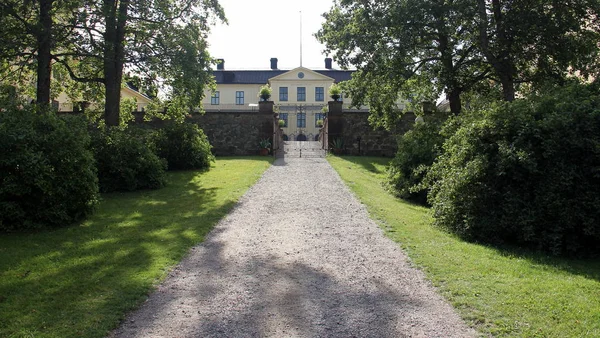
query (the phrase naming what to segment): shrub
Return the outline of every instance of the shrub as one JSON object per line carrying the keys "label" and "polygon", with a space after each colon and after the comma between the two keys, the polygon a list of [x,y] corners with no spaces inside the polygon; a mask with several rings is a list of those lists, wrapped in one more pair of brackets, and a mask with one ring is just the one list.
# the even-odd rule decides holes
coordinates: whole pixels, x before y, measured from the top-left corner
{"label": "shrub", "polygon": [[468,239],[494,243],[515,243],[558,254],[592,254],[600,252],[600,95],[590,87],[574,85],[543,96],[501,105],[487,111],[459,127],[456,133],[444,143],[445,152],[429,171],[428,180],[434,181],[430,196],[436,224]]}
{"label": "shrub", "polygon": [[98,197],[98,186],[93,156],[89,149],[90,139],[85,122],[82,118],[70,116],[62,118],[58,117],[52,112],[37,113],[31,108],[21,109],[11,106],[0,109],[0,186],[0,229],[8,231],[66,226],[83,219],[92,212]]}
{"label": "shrub", "polygon": [[113,127],[104,130],[96,129],[92,134],[92,143],[98,170],[98,176],[101,192],[130,191],[145,189],[157,189],[165,186],[166,176],[166,164],[164,160],[159,158],[145,143],[142,131],[132,127],[125,129]]}
{"label": "shrub", "polygon": [[166,123],[164,127],[156,131],[153,140],[155,151],[159,157],[166,159],[169,170],[196,169],[210,168],[210,162],[215,160],[211,152],[211,146],[206,135],[196,124],[190,123],[180,123],[171,121]]}
{"label": "shrub", "polygon": [[441,135],[442,117],[437,117],[429,116],[426,122],[415,124],[412,129],[407,132],[399,138],[397,154],[388,167],[388,185],[391,191],[398,197],[419,203],[425,204],[427,200],[427,193],[430,188],[421,183],[428,169],[440,153],[445,137]]}

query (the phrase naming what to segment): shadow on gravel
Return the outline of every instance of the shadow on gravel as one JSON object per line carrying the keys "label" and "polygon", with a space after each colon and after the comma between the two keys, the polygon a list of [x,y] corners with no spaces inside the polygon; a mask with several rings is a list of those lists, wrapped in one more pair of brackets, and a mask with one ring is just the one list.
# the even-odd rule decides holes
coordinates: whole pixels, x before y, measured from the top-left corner
{"label": "shadow on gravel", "polygon": [[286,166],[288,165],[285,159],[286,158],[278,158],[271,164],[274,166]]}
{"label": "shadow on gravel", "polygon": [[[293,263],[273,255],[258,257],[237,257],[233,259],[223,259],[223,244],[215,239],[219,236],[211,236],[205,241],[202,256],[194,262],[195,270],[201,273],[191,286],[180,280],[172,288],[186,290],[183,294],[176,292],[171,293],[151,310],[152,322],[137,325],[160,327],[162,322],[173,328],[184,329],[176,332],[183,337],[256,337],[260,336],[343,337],[398,337],[415,330],[406,329],[419,322],[417,309],[424,307],[417,295],[399,294],[387,285],[380,283],[375,276],[348,278],[342,282],[337,277],[301,263]],[[174,311],[179,314],[192,311],[194,320],[172,317]],[[121,337],[135,332],[135,327],[129,332],[121,332]],[[154,316],[162,313],[169,316]]]}
{"label": "shadow on gravel", "polygon": [[[270,280],[258,282],[251,286],[252,301],[245,305],[243,309],[232,316],[214,319],[204,323],[199,323],[197,331],[207,335],[242,336],[281,336],[324,337],[328,336],[347,337],[399,337],[403,331],[401,327],[395,327],[399,322],[398,304],[401,303],[407,311],[412,312],[422,303],[409,295],[397,295],[384,285],[377,285],[376,291],[365,290],[359,291],[360,286],[356,285],[351,288],[339,282],[332,276],[298,263],[284,267],[274,265],[275,259],[266,260],[255,260],[248,263],[256,270],[257,275],[271,275]],[[405,324],[410,325],[410,320],[406,320]],[[370,284],[379,284],[371,281]]]}

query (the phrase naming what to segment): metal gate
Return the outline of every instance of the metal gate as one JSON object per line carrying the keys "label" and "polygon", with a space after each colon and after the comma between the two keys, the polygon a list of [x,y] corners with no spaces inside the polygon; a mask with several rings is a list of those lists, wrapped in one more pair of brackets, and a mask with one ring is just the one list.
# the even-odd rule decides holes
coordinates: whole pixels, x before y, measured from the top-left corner
{"label": "metal gate", "polygon": [[322,122],[327,118],[322,105],[278,105],[278,110],[279,118],[285,120],[286,124],[283,130],[283,151],[279,153],[279,157],[323,157],[327,154],[321,139],[325,137],[326,123],[320,124],[318,121]]}
{"label": "metal gate", "polygon": [[324,158],[326,155],[326,151],[322,147],[321,143],[317,141],[284,141],[283,153],[283,157],[290,158]]}

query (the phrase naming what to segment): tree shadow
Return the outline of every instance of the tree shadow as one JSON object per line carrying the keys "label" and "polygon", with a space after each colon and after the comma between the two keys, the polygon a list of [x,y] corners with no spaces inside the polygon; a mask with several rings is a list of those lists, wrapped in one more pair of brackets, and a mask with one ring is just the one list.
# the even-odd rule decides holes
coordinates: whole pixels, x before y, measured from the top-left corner
{"label": "tree shadow", "polygon": [[[459,240],[484,246],[494,250],[499,254],[506,257],[512,257],[524,259],[534,264],[541,265],[567,272],[574,275],[579,275],[593,280],[600,281],[600,258],[579,258],[554,256],[535,250],[515,246],[498,244],[477,242],[475,243],[451,234],[453,236]],[[342,156],[343,159],[363,168],[368,171],[377,174],[384,173],[375,167],[375,164],[382,165],[389,163],[390,159],[386,158],[347,156]],[[395,197],[411,210],[422,211],[430,207],[415,202],[402,199]]]}
{"label": "tree shadow", "polygon": [[[186,278],[171,278],[158,290],[159,296],[150,298],[141,309],[133,313],[110,337],[143,336],[152,333],[160,335],[168,334],[176,326],[178,335],[204,337],[252,337],[275,336],[329,337],[383,337],[428,336],[417,327],[421,319],[417,313],[424,305],[418,295],[402,292],[374,279],[366,282],[368,286],[348,283],[327,272],[300,262],[289,263],[274,255],[245,259],[241,257],[227,258],[223,253],[224,244],[218,240],[218,232],[211,234],[199,249],[201,254],[193,258],[194,270],[199,272],[185,274]],[[243,285],[242,289],[230,278],[240,278]],[[436,329],[442,331],[447,328],[443,324]],[[398,304],[402,304],[402,310],[398,312]],[[439,318],[441,324],[445,318]],[[172,275],[179,276],[177,271]]]}
{"label": "tree shadow", "polygon": [[190,247],[200,242],[216,223],[237,204],[228,198],[216,198],[220,188],[205,186],[200,171],[182,171],[169,174],[169,183],[164,189],[122,193],[106,194],[96,213],[88,220],[77,226],[36,233],[4,235],[0,236],[0,325],[0,336],[20,334],[99,337],[104,336],[125,313],[137,306],[157,280],[164,277],[167,271],[162,267],[177,264],[188,251]]}
{"label": "tree shadow", "polygon": [[375,166],[375,164],[383,166],[387,166],[391,160],[390,158],[376,157],[352,156],[340,156],[344,160],[350,162],[365,169],[365,170],[375,174],[385,174],[385,170],[381,170],[381,169]]}
{"label": "tree shadow", "polygon": [[519,247],[515,245],[482,243],[475,243],[484,246],[493,250],[500,255],[504,257],[522,259],[527,261],[534,265],[544,266],[551,269],[556,269],[574,275],[582,276],[586,278],[600,282],[600,257],[588,258],[567,257],[551,255],[547,253],[527,248]]}

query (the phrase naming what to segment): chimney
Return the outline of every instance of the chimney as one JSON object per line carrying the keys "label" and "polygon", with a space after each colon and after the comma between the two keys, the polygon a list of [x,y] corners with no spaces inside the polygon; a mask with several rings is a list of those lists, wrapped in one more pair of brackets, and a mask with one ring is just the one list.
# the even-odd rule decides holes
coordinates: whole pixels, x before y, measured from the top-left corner
{"label": "chimney", "polygon": [[325,68],[328,69],[332,69],[332,58],[325,58]]}
{"label": "chimney", "polygon": [[224,59],[217,59],[217,70],[224,70]]}
{"label": "chimney", "polygon": [[278,64],[278,59],[276,58],[271,58],[270,61],[271,65],[271,69],[273,70],[277,70],[278,69],[277,62]]}

